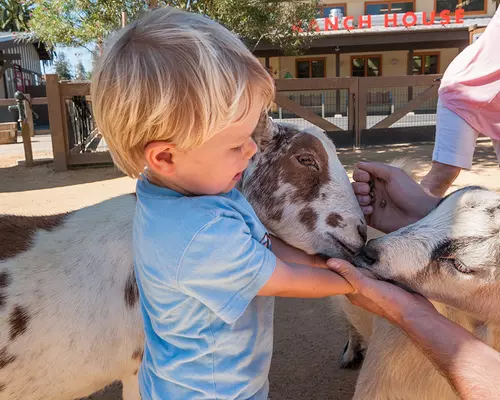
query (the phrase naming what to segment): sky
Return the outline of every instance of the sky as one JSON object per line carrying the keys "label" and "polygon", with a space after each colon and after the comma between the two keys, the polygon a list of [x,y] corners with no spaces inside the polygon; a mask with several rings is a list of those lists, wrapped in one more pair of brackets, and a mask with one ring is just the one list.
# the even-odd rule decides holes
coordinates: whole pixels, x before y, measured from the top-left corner
{"label": "sky", "polygon": [[[79,60],[81,60],[83,64],[86,71],[92,70],[92,63],[91,54],[88,50],[84,48],[64,47],[56,47],[55,51],[58,56],[62,53],[65,53],[66,57],[71,63],[71,71],[73,75],[75,72],[75,67]],[[54,66],[49,66],[45,68],[45,73],[54,73],[55,71]],[[58,59],[55,57],[54,61]],[[42,73],[43,71],[43,65],[42,67]]]}

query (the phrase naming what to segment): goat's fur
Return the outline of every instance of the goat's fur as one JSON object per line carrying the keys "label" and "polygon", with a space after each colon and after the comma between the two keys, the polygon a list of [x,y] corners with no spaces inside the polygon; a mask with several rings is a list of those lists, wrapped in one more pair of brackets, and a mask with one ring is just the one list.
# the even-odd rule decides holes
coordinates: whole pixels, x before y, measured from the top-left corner
{"label": "goat's fur", "polygon": [[[500,296],[500,195],[481,188],[471,187],[459,190],[446,197],[429,215],[414,224],[368,242],[366,249],[370,249],[370,257],[366,258],[364,249],[354,260],[356,265],[370,270],[381,278],[393,281],[430,299],[440,313],[467,329],[495,349],[500,351],[500,314],[498,307]],[[368,350],[358,380],[354,399],[395,400],[454,400],[458,397],[448,382],[403,332],[383,319],[362,311],[358,308],[346,304],[344,309],[355,330],[362,335],[361,344]],[[344,361],[351,361],[354,356],[346,351]]]}
{"label": "goat's fur", "polygon": [[[45,217],[0,216],[0,398],[12,400],[65,400],[88,395],[116,380],[123,381],[123,396],[125,400],[139,400],[137,373],[141,361],[144,341],[138,293],[133,272],[132,225],[136,199],[134,195],[124,195],[65,215]],[[245,174],[242,189],[266,227],[284,240],[310,253],[321,253],[331,256],[341,256],[359,251],[365,242],[366,225],[346,173],[338,160],[334,146],[322,132],[307,133],[263,119],[255,133],[260,149]]]}

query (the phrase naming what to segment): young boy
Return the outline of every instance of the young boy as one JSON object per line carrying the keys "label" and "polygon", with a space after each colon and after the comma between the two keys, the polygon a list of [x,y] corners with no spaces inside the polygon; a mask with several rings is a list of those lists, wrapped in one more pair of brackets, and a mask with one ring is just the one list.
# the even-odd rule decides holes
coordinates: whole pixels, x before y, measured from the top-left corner
{"label": "young boy", "polygon": [[137,178],[137,206],[134,224],[134,245],[135,269],[145,333],[145,352],[139,375],[142,399],[266,399],[268,395],[268,374],[272,355],[274,296],[311,298],[350,293],[353,289],[343,278],[327,269],[324,262],[274,239],[272,250],[266,230],[245,198],[234,188],[256,150],[252,135],[261,114],[269,108],[274,96],[274,81],[258,61],[234,34],[205,17],[169,8],[154,11],[124,28],[108,45],[95,68],[92,85],[93,111],[99,128],[106,140],[116,164],[131,177]]}

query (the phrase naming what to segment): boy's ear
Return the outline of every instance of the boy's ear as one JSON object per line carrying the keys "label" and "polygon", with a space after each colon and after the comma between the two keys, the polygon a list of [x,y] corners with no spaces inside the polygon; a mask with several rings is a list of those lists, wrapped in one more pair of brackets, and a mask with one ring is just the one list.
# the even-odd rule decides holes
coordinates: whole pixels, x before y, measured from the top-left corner
{"label": "boy's ear", "polygon": [[144,153],[146,164],[151,171],[159,175],[166,176],[170,176],[174,174],[175,170],[174,155],[175,149],[175,145],[164,141],[156,141],[148,144],[145,148]]}

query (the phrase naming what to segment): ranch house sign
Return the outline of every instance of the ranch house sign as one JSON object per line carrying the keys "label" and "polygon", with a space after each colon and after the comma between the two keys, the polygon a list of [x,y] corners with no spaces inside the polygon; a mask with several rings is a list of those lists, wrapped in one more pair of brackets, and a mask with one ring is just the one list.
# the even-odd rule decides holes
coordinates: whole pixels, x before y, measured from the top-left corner
{"label": "ranch house sign", "polygon": [[[438,13],[436,11],[428,12],[410,12],[397,14],[371,15],[361,15],[356,19],[354,16],[338,17],[338,16],[310,21],[308,28],[309,31],[335,31],[341,29],[349,30],[356,29],[369,29],[373,26],[384,26],[385,28],[398,27],[411,27],[417,25],[431,26],[437,23],[441,25],[457,24],[464,23],[464,9],[456,9],[453,14],[450,10],[444,10]],[[303,32],[304,24],[300,20],[298,24],[293,26],[293,31]],[[357,27],[354,25],[357,19]]]}

